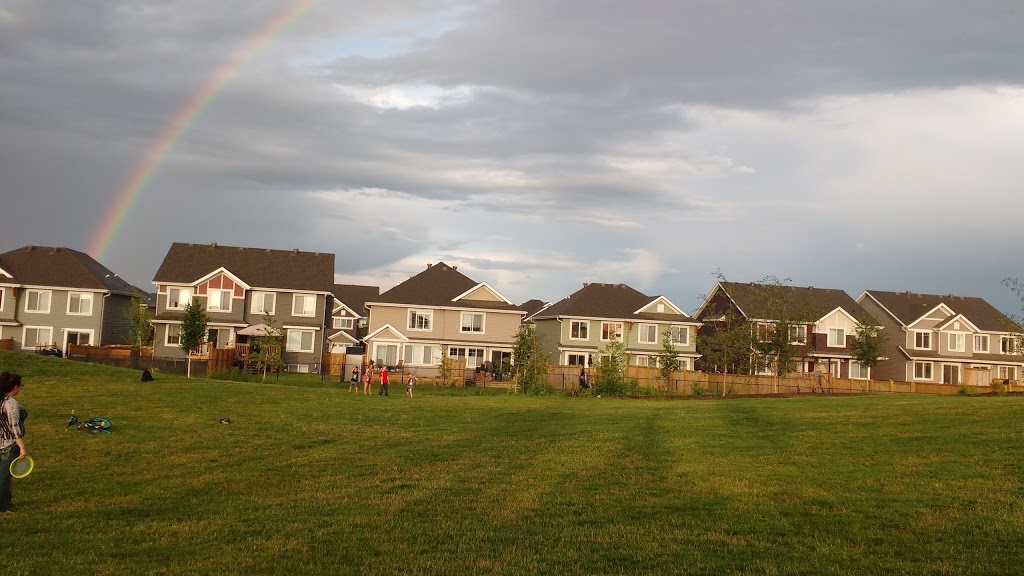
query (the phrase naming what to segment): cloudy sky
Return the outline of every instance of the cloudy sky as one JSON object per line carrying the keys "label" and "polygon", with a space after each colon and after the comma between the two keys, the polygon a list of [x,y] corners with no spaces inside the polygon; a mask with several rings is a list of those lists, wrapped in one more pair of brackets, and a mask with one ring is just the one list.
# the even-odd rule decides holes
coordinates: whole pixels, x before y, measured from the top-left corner
{"label": "cloudy sky", "polygon": [[0,251],[35,243],[91,250],[126,183],[181,111],[287,10],[313,6],[237,70],[167,150],[101,261],[126,279],[146,289],[172,241],[334,252],[339,282],[391,286],[441,259],[519,302],[532,298],[556,301],[588,282],[623,282],[649,294],[663,294],[692,312],[721,272],[732,281],[756,281],[770,274],[803,285],[844,289],[856,297],[864,288],[982,296],[1008,313],[1021,307],[999,281],[1021,275],[1024,144],[1024,2],[943,0],[744,0],[465,0],[131,0],[0,0]]}

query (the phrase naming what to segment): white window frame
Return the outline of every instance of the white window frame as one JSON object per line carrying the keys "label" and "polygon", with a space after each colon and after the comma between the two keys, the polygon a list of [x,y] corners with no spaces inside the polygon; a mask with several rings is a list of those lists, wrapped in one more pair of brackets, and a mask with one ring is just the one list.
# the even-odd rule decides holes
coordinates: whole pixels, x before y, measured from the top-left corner
{"label": "white window frame", "polygon": [[[966,334],[961,332],[949,332],[947,335],[947,346],[949,351],[954,352],[966,352]],[[954,347],[954,340],[959,340],[959,347]]]}
{"label": "white window frame", "polygon": [[997,372],[998,378],[1003,380],[1007,379],[1016,381],[1017,371],[1017,366],[998,366]]}
{"label": "white window frame", "polygon": [[679,358],[679,370],[686,371],[690,370],[690,358]]}
{"label": "white window frame", "polygon": [[[1009,336],[1003,335],[1005,336],[1000,336],[1000,353],[1009,355],[1012,354],[1016,354],[1017,348],[1017,338],[1011,335]],[[1005,345],[1008,341],[1009,346]]]}
{"label": "white window frame", "polygon": [[[271,315],[275,314],[276,306],[276,293],[272,292],[260,291],[258,292],[253,292],[251,301],[250,312],[254,314],[264,314]],[[271,300],[270,310],[266,310],[266,300],[269,296]],[[257,306],[257,302],[259,302],[260,306]]]}
{"label": "white window frame", "polygon": [[[655,324],[648,324],[639,324],[638,329],[638,343],[645,344],[658,344],[658,326]],[[654,339],[649,341],[650,333],[653,328]]]}
{"label": "white window frame", "polygon": [[[934,362],[915,361],[913,364],[913,380],[918,381],[932,381],[934,378]],[[918,376],[918,367],[927,368],[928,376]]]}
{"label": "white window frame", "polygon": [[[312,317],[316,316],[316,295],[312,294],[307,294],[297,293],[293,295],[292,316],[299,317]],[[303,303],[303,311],[300,313],[296,311],[296,304],[299,300],[300,298]],[[305,310],[305,304],[307,300],[312,301],[311,310],[308,314]]]}
{"label": "white window frame", "polygon": [[[54,328],[51,326],[44,326],[24,325],[22,331],[21,346],[23,350],[35,350],[40,344],[38,340],[38,331],[43,330],[49,331],[48,341],[40,343],[43,344],[56,344],[53,340],[53,332]],[[37,337],[36,339],[36,343],[28,346],[26,346],[26,337],[28,329],[36,330]]]}
{"label": "white window frame", "polygon": [[[194,297],[194,291],[192,287],[169,286],[167,291],[166,302],[166,309],[171,310],[182,310],[191,302]],[[176,307],[171,305],[171,293],[175,290],[179,291],[179,296]]]}
{"label": "white window frame", "polygon": [[[423,309],[409,309],[407,317],[407,329],[411,331],[426,332],[431,332],[433,328],[433,310]],[[414,326],[414,319],[421,317],[425,318],[426,327]]]}
{"label": "white window frame", "polygon": [[[912,348],[918,350],[931,350],[931,331],[912,330],[913,339]],[[927,340],[927,346],[922,346],[918,344],[918,337],[919,335],[923,337],[923,339]]]}
{"label": "white window frame", "polygon": [[[849,366],[850,379],[866,380],[870,379],[870,367],[864,366],[857,361],[851,360]],[[854,375],[854,368],[857,367],[857,376]]]}
{"label": "white window frame", "polygon": [[[974,347],[973,351],[976,353],[988,353],[990,349],[990,338],[988,334],[974,334]],[[979,346],[979,342],[984,342],[984,347]]]}
{"label": "white window frame", "polygon": [[[670,328],[671,332],[671,336],[670,336],[672,344],[683,346],[689,346],[689,340],[690,326],[673,326]],[[683,335],[684,337],[680,339],[678,335]]]}
{"label": "white window frame", "polygon": [[[828,328],[827,345],[829,347],[842,348],[846,348],[846,336],[844,328]],[[841,342],[835,343],[838,339],[834,339],[833,336],[834,332],[835,334],[841,333],[842,337]]]}
{"label": "white window frame", "polygon": [[[460,333],[473,334],[485,334],[486,326],[486,314],[481,312],[467,312],[465,311],[460,314]],[[480,326],[480,330],[474,330],[472,325],[470,330],[467,330],[465,322],[467,314],[469,316],[479,316],[481,320]]]}
{"label": "white window frame", "polygon": [[[310,353],[315,350],[315,339],[316,331],[309,329],[286,329],[286,352],[295,352]],[[302,348],[302,335],[306,334],[310,334],[309,349]],[[293,334],[298,336],[298,347],[293,347],[292,338]]]}
{"label": "white window frame", "polygon": [[941,382],[945,384],[945,372],[947,367],[955,367],[957,372],[957,382],[950,382],[947,384],[959,384],[963,382],[964,373],[962,368],[959,363],[942,363],[941,366],[943,373],[941,376]]}
{"label": "white window frame", "polygon": [[[807,325],[801,324],[792,324],[789,326],[790,336],[790,344],[797,344],[802,345],[807,343]],[[797,339],[793,339],[792,337],[794,330],[797,332]]]}
{"label": "white window frame", "polygon": [[332,329],[350,330],[354,328],[354,318],[350,317],[332,317]]}
{"label": "white window frame", "polygon": [[[759,342],[766,342],[770,340],[776,328],[776,323],[759,322],[755,327],[755,339]],[[762,330],[764,334],[762,335]]]}
{"label": "white window frame", "polygon": [[[406,344],[403,349],[401,355],[404,365],[427,366],[437,365],[441,357],[440,353],[441,349],[439,345],[425,344]],[[430,355],[429,361],[423,361],[428,351]]]}
{"label": "white window frame", "polygon": [[[164,345],[167,346],[180,347],[180,336],[181,324],[166,324]],[[177,327],[178,332],[177,337],[177,342],[171,342],[171,327]]]}
{"label": "white window frame", "polygon": [[[27,313],[49,314],[52,306],[52,290],[34,289],[27,289],[25,293],[25,302],[24,311]],[[41,300],[42,295],[46,294],[46,305],[45,309],[29,309],[30,296],[35,293],[37,296],[37,307]]]}
{"label": "white window frame", "polygon": [[62,349],[67,350],[69,338],[68,337],[71,333],[82,334],[89,334],[89,347],[95,344],[95,329],[88,329],[68,328],[63,331],[63,345]]}
{"label": "white window frame", "polygon": [[[590,322],[587,320],[571,320],[570,325],[569,340],[588,341],[590,340],[589,333],[589,326]],[[573,336],[574,327],[576,329],[576,333],[585,332],[586,336],[585,337]]]}
{"label": "white window frame", "polygon": [[6,287],[4,287],[0,286],[0,312],[2,312],[4,308],[4,305],[6,297],[5,295],[6,293]]}
{"label": "white window frame", "polygon": [[[208,312],[225,313],[230,313],[232,310],[233,290],[221,289],[208,289],[207,294],[207,305],[206,309]],[[218,308],[211,307],[213,293],[219,294]],[[225,302],[222,301],[226,298],[227,306],[226,308],[221,305]]]}
{"label": "white window frame", "polygon": [[[601,321],[601,336],[600,340],[605,342],[612,341],[622,341],[624,336],[624,322]],[[606,327],[618,327],[617,331],[613,333],[609,330],[606,330]],[[606,332],[609,333],[609,338],[605,337]],[[618,338],[613,338],[616,334]]]}
{"label": "white window frame", "polygon": [[[67,315],[78,316],[92,316],[95,302],[94,294],[90,292],[82,292],[72,291],[68,293],[66,312]],[[73,296],[77,296],[79,304],[79,312],[72,311],[71,306]],[[82,304],[85,300],[89,302],[89,312],[81,312]]]}
{"label": "white window frame", "polygon": [[653,368],[658,368],[658,356],[654,355],[636,355],[635,365],[639,366]]}
{"label": "white window frame", "polygon": [[[586,367],[588,358],[588,354],[584,353],[574,352],[566,352],[566,365],[573,366],[579,366]],[[576,357],[583,359],[578,364],[573,364],[570,357]]]}
{"label": "white window frame", "polygon": [[[395,342],[380,342],[374,344],[374,353],[373,358],[375,362],[378,360],[383,360],[377,363],[375,370],[378,371],[381,369],[381,365],[392,366],[397,365],[399,361],[401,346]],[[386,350],[391,347],[394,347],[395,351],[394,363],[386,363],[387,357],[386,351],[382,359],[379,352],[382,347]]]}

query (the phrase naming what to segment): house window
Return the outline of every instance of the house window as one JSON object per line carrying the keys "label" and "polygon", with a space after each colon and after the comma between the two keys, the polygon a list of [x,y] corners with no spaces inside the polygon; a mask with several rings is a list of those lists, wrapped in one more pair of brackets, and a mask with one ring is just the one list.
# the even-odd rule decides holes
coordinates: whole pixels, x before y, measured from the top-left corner
{"label": "house window", "polygon": [[686,346],[688,345],[689,328],[685,326],[673,326],[671,329],[671,343]]}
{"label": "house window", "polygon": [[806,343],[807,337],[807,325],[789,325],[789,340],[791,344],[802,344]]}
{"label": "house window", "polygon": [[207,308],[208,311],[223,312],[230,312],[231,310],[232,291],[228,290],[211,289],[208,293]]}
{"label": "house window", "polygon": [[257,292],[252,295],[251,313],[258,314],[267,314],[272,315],[275,313],[276,297],[276,293],[266,292]]}
{"label": "house window", "polygon": [[930,362],[914,362],[914,380],[932,380],[932,374],[933,364]]}
{"label": "house window", "polygon": [[168,290],[167,309],[184,309],[187,304],[192,300],[192,289],[190,288],[170,287]]}
{"label": "house window", "polygon": [[432,310],[418,310],[412,309],[409,310],[408,323],[408,329],[413,330],[429,331],[432,330]]}
{"label": "house window", "polygon": [[93,293],[88,293],[69,292],[67,314],[72,315],[92,315]]}
{"label": "house window", "polygon": [[636,365],[645,367],[656,368],[658,364],[658,356],[636,356]]}
{"label": "house window", "polygon": [[378,367],[383,366],[393,366],[397,365],[398,349],[398,344],[375,344],[375,361]]}
{"label": "house window", "polygon": [[1016,366],[998,366],[998,378],[1003,379],[1016,380]]}
{"label": "house window", "polygon": [[623,324],[620,322],[602,322],[602,330],[601,341],[609,341],[613,340],[617,341],[621,341],[623,332]]}
{"label": "house window", "polygon": [[180,346],[181,342],[180,336],[181,330],[181,326],[177,324],[168,324],[165,339],[165,345],[170,346]]}
{"label": "house window", "polygon": [[67,345],[74,345],[87,346],[91,345],[92,337],[92,333],[84,331],[76,331],[70,330],[66,332]]}
{"label": "house window", "polygon": [[286,351],[293,352],[313,352],[314,330],[306,330],[288,329],[287,334]]}
{"label": "house window", "polygon": [[567,365],[574,366],[585,366],[587,362],[587,354],[569,353],[567,356]]}
{"label": "house window", "polygon": [[768,341],[774,332],[774,325],[765,323],[758,323],[757,326],[757,340],[763,342]]}
{"label": "house window", "polygon": [[1,287],[0,288],[0,311],[3,311],[5,292],[6,292],[5,288]]}
{"label": "house window", "polygon": [[850,361],[850,379],[869,379],[870,370],[869,368],[855,361]]}
{"label": "house window", "polygon": [[1000,336],[1000,345],[1001,353],[1006,354],[1015,354],[1017,346],[1016,345],[1016,336]]}
{"label": "house window", "polygon": [[827,345],[830,347],[846,347],[845,336],[845,330],[840,328],[830,328],[828,331],[828,338]]}
{"label": "house window", "polygon": [[22,348],[33,348],[47,346],[54,344],[52,337],[52,327],[41,327],[25,326],[23,330]]}
{"label": "house window", "polygon": [[314,316],[316,311],[316,296],[309,294],[293,294],[293,305],[292,316]]}
{"label": "house window", "polygon": [[463,312],[461,315],[461,327],[460,331],[463,333],[484,333],[484,313],[477,313]]}
{"label": "house window", "polygon": [[455,359],[464,359],[466,356],[466,349],[461,347],[449,347],[448,352],[448,357]]}
{"label": "house window", "polygon": [[475,368],[484,363],[484,349],[480,348],[469,348],[467,351],[467,368]]}
{"label": "house window", "polygon": [[440,356],[438,347],[429,345],[406,345],[404,349],[404,363],[408,365],[433,365],[438,363]]}
{"label": "house window", "polygon": [[959,352],[965,351],[965,335],[962,333],[950,333],[948,336],[948,347],[950,351]]}
{"label": "house window", "polygon": [[221,349],[229,346],[233,346],[233,331],[229,328],[209,328],[207,335],[207,342],[210,348],[217,349]]}
{"label": "house window", "polygon": [[638,338],[640,343],[651,344],[657,344],[657,326],[652,324],[640,324],[638,330]]}
{"label": "house window", "polygon": [[50,313],[50,307],[51,292],[47,290],[27,290],[26,295],[26,302],[25,311],[36,313]]}
{"label": "house window", "polygon": [[689,371],[690,369],[690,359],[688,358],[683,358],[685,359],[680,359],[679,368],[681,370],[685,371]]}
{"label": "house window", "polygon": [[570,339],[577,340],[589,340],[589,321],[572,320],[570,324]]}
{"label": "house window", "polygon": [[942,364],[943,372],[943,378],[942,380],[944,384],[961,384],[960,371],[960,365],[956,364]]}
{"label": "house window", "polygon": [[978,334],[974,336],[974,352],[979,353],[985,353],[989,352],[989,336],[987,335]]}
{"label": "house window", "polygon": [[334,317],[332,327],[335,329],[342,329],[346,330],[354,328],[354,318],[342,318]]}
{"label": "house window", "polygon": [[931,347],[930,341],[931,333],[930,332],[916,331],[914,334],[914,349],[930,349]]}

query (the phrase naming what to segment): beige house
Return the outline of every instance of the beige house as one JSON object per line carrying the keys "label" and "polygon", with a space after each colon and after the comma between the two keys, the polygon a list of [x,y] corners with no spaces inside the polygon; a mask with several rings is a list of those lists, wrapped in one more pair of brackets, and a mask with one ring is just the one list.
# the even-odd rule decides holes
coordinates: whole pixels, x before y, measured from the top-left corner
{"label": "beige house", "polygon": [[513,340],[525,313],[487,283],[473,280],[459,272],[456,267],[439,262],[366,303],[368,314],[367,354],[375,363],[428,374],[434,371],[443,354],[455,359],[465,360],[467,369],[474,369],[480,366],[499,366],[510,361]]}

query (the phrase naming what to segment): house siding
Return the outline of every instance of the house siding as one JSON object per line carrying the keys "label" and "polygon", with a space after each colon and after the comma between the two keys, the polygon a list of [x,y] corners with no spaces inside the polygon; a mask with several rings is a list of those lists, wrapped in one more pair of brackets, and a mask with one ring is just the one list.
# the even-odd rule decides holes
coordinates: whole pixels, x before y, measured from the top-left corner
{"label": "house siding", "polygon": [[0,286],[0,293],[2,293],[0,304],[3,307],[0,310],[0,321],[14,321],[16,317],[17,303],[14,295],[17,289],[9,286]]}
{"label": "house siding", "polygon": [[122,344],[127,344],[129,335],[129,311],[132,305],[132,300],[130,296],[114,294],[102,299],[103,305],[102,336],[101,345]]}
{"label": "house siding", "polygon": [[882,332],[886,337],[884,352],[885,359],[872,369],[872,379],[879,380],[889,380],[908,381],[912,375],[907,373],[910,365],[899,348],[901,342],[909,349],[907,341],[911,336],[903,331],[901,324],[896,321],[870,297],[865,297],[858,301],[862,308],[872,316],[877,324],[883,327]]}
{"label": "house siding", "polygon": [[15,337],[15,347],[20,348],[23,344],[22,339],[24,332],[24,326],[48,327],[52,329],[51,341],[63,350],[65,335],[70,331],[92,331],[92,336],[90,342],[94,345],[99,345],[102,337],[103,293],[74,290],[78,293],[91,293],[93,298],[91,315],[85,316],[67,314],[69,290],[50,289],[50,309],[49,313],[26,312],[27,298],[19,298],[18,305],[17,320],[23,325],[17,329]]}

